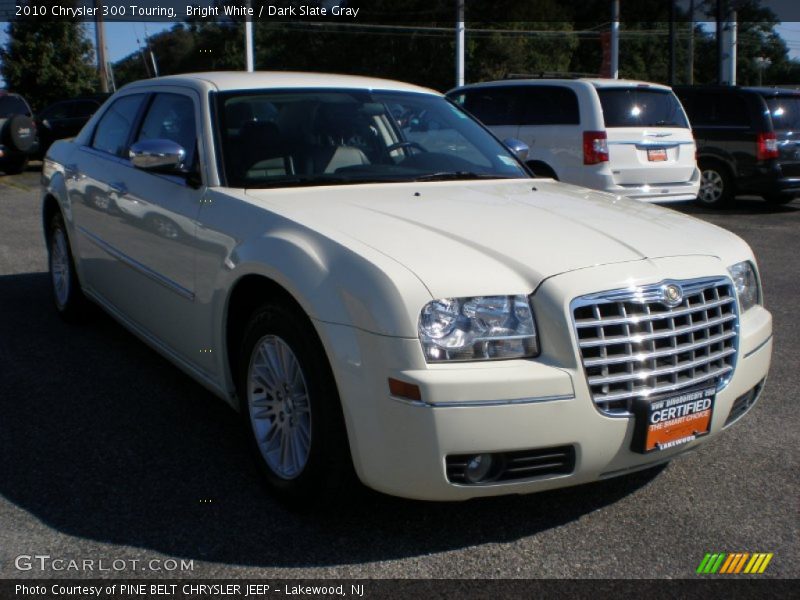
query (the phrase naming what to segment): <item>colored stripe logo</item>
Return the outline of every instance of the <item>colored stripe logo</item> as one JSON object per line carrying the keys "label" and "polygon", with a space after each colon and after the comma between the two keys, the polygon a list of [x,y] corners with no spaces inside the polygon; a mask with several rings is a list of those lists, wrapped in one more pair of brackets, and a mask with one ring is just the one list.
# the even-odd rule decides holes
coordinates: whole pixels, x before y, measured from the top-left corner
{"label": "colored stripe logo", "polygon": [[696,574],[759,574],[764,573],[773,556],[773,553],[752,553],[742,552],[740,553],[706,553],[703,559],[697,568]]}

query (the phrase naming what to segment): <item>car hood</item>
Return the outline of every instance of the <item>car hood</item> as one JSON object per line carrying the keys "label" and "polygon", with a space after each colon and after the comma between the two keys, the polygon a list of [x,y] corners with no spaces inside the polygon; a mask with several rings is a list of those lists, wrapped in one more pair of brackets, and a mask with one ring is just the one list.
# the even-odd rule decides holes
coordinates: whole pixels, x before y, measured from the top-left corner
{"label": "car hood", "polygon": [[720,228],[672,210],[548,180],[505,180],[380,184],[249,190],[248,197],[344,244],[362,243],[392,258],[414,272],[434,297],[532,292],[546,277],[598,265],[685,255],[747,255],[747,247],[739,238]]}

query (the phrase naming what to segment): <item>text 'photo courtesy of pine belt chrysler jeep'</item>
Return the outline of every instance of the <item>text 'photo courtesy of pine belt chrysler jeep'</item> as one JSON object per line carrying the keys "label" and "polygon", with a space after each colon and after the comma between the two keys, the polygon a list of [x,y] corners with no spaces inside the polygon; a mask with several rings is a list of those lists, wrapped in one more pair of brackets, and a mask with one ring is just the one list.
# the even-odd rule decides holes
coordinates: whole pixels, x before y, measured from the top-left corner
{"label": "text 'photo courtesy of pine belt chrysler jeep'", "polygon": [[536,175],[644,201],[660,203],[693,200],[697,196],[700,180],[695,158],[695,144],[687,118],[680,103],[669,87],[640,81],[580,78],[576,79],[515,79],[472,84],[448,92],[447,96],[477,118],[500,138],[515,137],[531,147],[526,162]]}
{"label": "text 'photo courtesy of pine belt chrysler jeep'", "polygon": [[[159,78],[130,84],[111,97],[73,140],[54,142],[43,168],[43,220],[55,306],[65,319],[79,319],[91,300],[200,383],[241,411],[242,430],[267,481],[276,494],[292,502],[338,497],[355,479],[381,492],[418,499],[453,500],[564,487],[652,467],[698,446],[737,420],[757,401],[767,375],[772,349],[772,318],[763,303],[757,264],[749,245],[729,232],[668,209],[533,176],[508,148],[476,121],[436,92],[412,85],[371,78],[321,74],[216,72]],[[412,125],[424,119],[430,126],[422,132]]]}

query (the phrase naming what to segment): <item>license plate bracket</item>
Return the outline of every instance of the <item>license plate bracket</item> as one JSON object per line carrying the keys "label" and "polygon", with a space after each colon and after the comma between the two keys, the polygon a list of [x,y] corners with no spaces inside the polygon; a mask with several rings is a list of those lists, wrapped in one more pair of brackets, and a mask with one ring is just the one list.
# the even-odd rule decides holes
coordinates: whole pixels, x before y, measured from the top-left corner
{"label": "license plate bracket", "polygon": [[647,152],[648,161],[655,162],[667,161],[667,152],[666,148],[648,148]]}
{"label": "license plate bracket", "polygon": [[698,388],[665,394],[650,398],[639,398],[635,400],[633,407],[635,422],[634,434],[631,446],[632,451],[644,454],[661,451],[688,443],[709,433],[717,386],[703,386]]}

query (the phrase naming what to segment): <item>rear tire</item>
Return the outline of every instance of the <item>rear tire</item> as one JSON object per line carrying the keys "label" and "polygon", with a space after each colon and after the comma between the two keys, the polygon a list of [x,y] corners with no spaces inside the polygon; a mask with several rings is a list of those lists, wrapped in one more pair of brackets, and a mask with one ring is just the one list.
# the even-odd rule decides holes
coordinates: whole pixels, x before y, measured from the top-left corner
{"label": "rear tire", "polygon": [[23,157],[8,158],[0,162],[0,171],[2,171],[8,175],[15,175],[24,171],[28,163],[28,156],[21,156]]}
{"label": "rear tire", "polygon": [[334,501],[353,488],[355,480],[342,410],[334,378],[323,348],[310,322],[300,311],[277,303],[269,303],[262,306],[254,313],[246,327],[239,355],[237,384],[243,425],[250,448],[267,485],[274,494],[295,508]]}
{"label": "rear tire", "polygon": [[734,188],[733,179],[728,169],[716,161],[710,161],[706,162],[700,162],[701,178],[701,183],[697,198],[698,204],[711,208],[721,208],[727,206],[734,199]]}
{"label": "rear tire", "polygon": [[75,268],[73,257],[62,215],[58,212],[51,218],[48,234],[48,261],[51,285],[55,307],[62,318],[69,322],[77,322],[84,319],[87,315],[89,304],[81,289]]}

